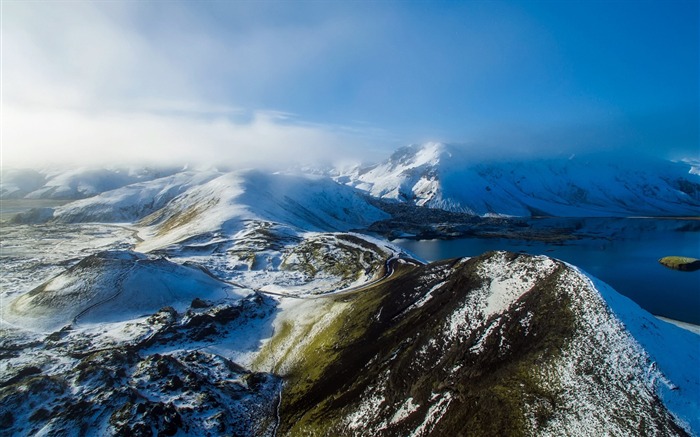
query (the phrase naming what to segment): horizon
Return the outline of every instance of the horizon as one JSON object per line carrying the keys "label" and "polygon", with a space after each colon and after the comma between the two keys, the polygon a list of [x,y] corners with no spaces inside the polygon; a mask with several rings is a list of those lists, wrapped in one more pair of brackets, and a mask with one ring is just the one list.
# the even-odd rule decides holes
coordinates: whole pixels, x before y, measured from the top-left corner
{"label": "horizon", "polygon": [[670,159],[699,159],[699,6],[697,2],[597,3],[560,2],[378,3],[212,3],[26,2],[2,1],[2,167],[156,163],[166,166],[179,162],[243,166],[290,162],[300,158],[382,160],[398,147],[429,141],[445,142],[476,151],[488,150],[490,156],[527,157],[561,157],[584,153],[635,153]]}

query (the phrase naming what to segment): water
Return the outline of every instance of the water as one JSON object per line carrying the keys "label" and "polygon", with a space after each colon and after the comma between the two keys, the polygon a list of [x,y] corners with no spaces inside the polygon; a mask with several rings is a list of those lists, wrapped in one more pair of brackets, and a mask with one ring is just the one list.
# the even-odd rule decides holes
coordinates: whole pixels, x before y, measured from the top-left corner
{"label": "water", "polygon": [[504,250],[534,254],[542,254],[568,262],[605,281],[622,294],[630,298],[642,307],[653,314],[700,325],[700,271],[684,272],[668,269],[657,262],[660,257],[675,255],[700,258],[700,222],[691,220],[619,219],[610,220],[596,219],[583,224],[583,231],[588,231],[589,237],[560,244],[506,239],[471,238],[452,240],[395,240],[394,243],[428,261],[465,256],[475,256],[491,250]]}

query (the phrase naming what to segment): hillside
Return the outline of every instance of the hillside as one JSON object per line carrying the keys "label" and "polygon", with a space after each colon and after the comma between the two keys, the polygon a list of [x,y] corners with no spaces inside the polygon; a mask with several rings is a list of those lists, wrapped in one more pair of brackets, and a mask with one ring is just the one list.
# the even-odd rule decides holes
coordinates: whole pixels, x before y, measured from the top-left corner
{"label": "hillside", "polygon": [[340,186],[329,179],[315,176],[300,176],[251,170],[227,173],[205,184],[193,188],[174,199],[165,207],[142,219],[141,225],[150,227],[144,237],[148,241],[141,245],[141,250],[150,250],[204,233],[222,231],[228,236],[242,229],[245,221],[260,220],[280,223],[300,230],[315,231],[345,231],[355,228],[362,228],[388,215],[368,203],[357,193],[348,187]]}
{"label": "hillside", "polygon": [[166,306],[179,308],[190,303],[195,297],[212,299],[239,298],[246,294],[234,290],[228,285],[214,279],[198,269],[179,265],[163,259],[153,259],[138,253],[126,251],[109,251],[92,255],[36,288],[14,300],[2,310],[4,319],[32,330],[49,332],[77,322],[107,322],[130,320],[145,314],[151,314]]}
{"label": "hillside", "polygon": [[[135,435],[154,429],[161,434],[310,435],[586,435],[698,435],[700,394],[698,336],[656,319],[603,284],[571,266],[543,256],[494,252],[470,259],[452,259],[424,265],[403,257],[391,260],[387,277],[361,287],[317,297],[266,297],[259,293],[226,296],[187,286],[187,302],[157,310],[141,307],[145,314],[114,318],[113,314],[140,305],[138,293],[109,302],[110,312],[75,319],[54,332],[32,333],[3,323],[0,351],[7,366],[0,371],[0,423],[13,434],[58,433],[79,427],[101,435]],[[48,293],[58,306],[75,287],[58,290],[58,282],[102,258],[144,264],[146,257],[126,253],[87,259],[29,296]]]}
{"label": "hillside", "polygon": [[[282,435],[461,435],[683,435],[699,431],[700,385],[696,369],[700,362],[696,336],[653,318],[634,304],[574,268],[552,259],[498,252],[476,258],[443,261],[423,267],[400,264],[392,280],[359,294],[339,296],[332,301],[292,303],[275,322],[277,334],[264,346],[254,368],[279,373],[288,381],[282,397]],[[682,363],[673,357],[683,350]]]}
{"label": "hillside", "polygon": [[309,175],[297,175],[250,170],[226,172],[208,171],[187,171],[102,192],[90,198],[76,201],[57,207],[34,210],[18,215],[13,221],[20,223],[42,223],[139,222],[145,242],[138,248],[142,251],[150,251],[191,238],[220,232],[231,235],[243,229],[248,221],[270,221],[304,231],[343,231],[366,228],[373,222],[390,217],[386,213],[369,204],[361,195],[351,188],[340,185],[325,177]]}

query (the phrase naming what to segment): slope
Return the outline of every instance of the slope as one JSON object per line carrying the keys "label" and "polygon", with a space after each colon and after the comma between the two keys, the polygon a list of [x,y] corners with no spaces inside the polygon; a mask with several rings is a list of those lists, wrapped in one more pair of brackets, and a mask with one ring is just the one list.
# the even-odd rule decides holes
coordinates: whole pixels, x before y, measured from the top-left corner
{"label": "slope", "polygon": [[[417,268],[399,263],[393,279],[360,293],[294,305],[288,310],[291,317],[277,320],[276,335],[264,347],[256,363],[259,370],[277,371],[288,380],[283,394],[281,431],[286,435],[598,435],[608,433],[620,435],[684,435],[699,432],[700,381],[695,370],[699,364],[698,337],[657,320],[612,291],[604,289],[577,270],[553,259],[498,252],[475,258],[444,261]],[[632,316],[639,321],[631,331],[624,326]],[[308,326],[300,314],[309,314],[316,321]],[[679,348],[685,356],[673,364]]]}
{"label": "slope", "polygon": [[51,331],[72,323],[81,322],[107,322],[127,320],[153,313],[165,306],[181,307],[190,303],[194,298],[221,299],[226,297],[239,298],[246,294],[234,290],[228,285],[214,279],[197,268],[182,266],[163,259],[153,259],[138,253],[126,251],[108,251],[92,255],[31,291],[16,298],[3,310],[3,319],[34,331]]}
{"label": "slope", "polygon": [[244,223],[254,220],[279,223],[300,231],[346,231],[355,228],[363,228],[375,221],[389,216],[368,203],[358,193],[348,187],[341,186],[326,178],[315,176],[299,176],[250,170],[224,174],[204,184],[194,187],[175,198],[163,208],[144,218],[140,224],[149,228],[141,234],[145,241],[138,248],[143,251],[153,250],[203,234],[221,233],[229,236],[244,229]]}

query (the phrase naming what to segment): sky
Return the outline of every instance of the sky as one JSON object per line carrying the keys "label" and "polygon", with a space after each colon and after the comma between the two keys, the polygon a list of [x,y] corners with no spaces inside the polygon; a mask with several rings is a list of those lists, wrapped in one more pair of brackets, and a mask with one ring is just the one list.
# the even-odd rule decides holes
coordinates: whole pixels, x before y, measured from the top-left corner
{"label": "sky", "polygon": [[700,158],[699,123],[700,10],[698,1],[468,1],[458,2],[210,1],[2,1],[2,111],[0,115],[2,166],[33,166],[49,164],[180,163],[245,165],[348,158],[370,161],[382,159],[399,146],[427,141],[444,141],[496,157],[523,158],[598,151],[648,154],[673,159]]}

